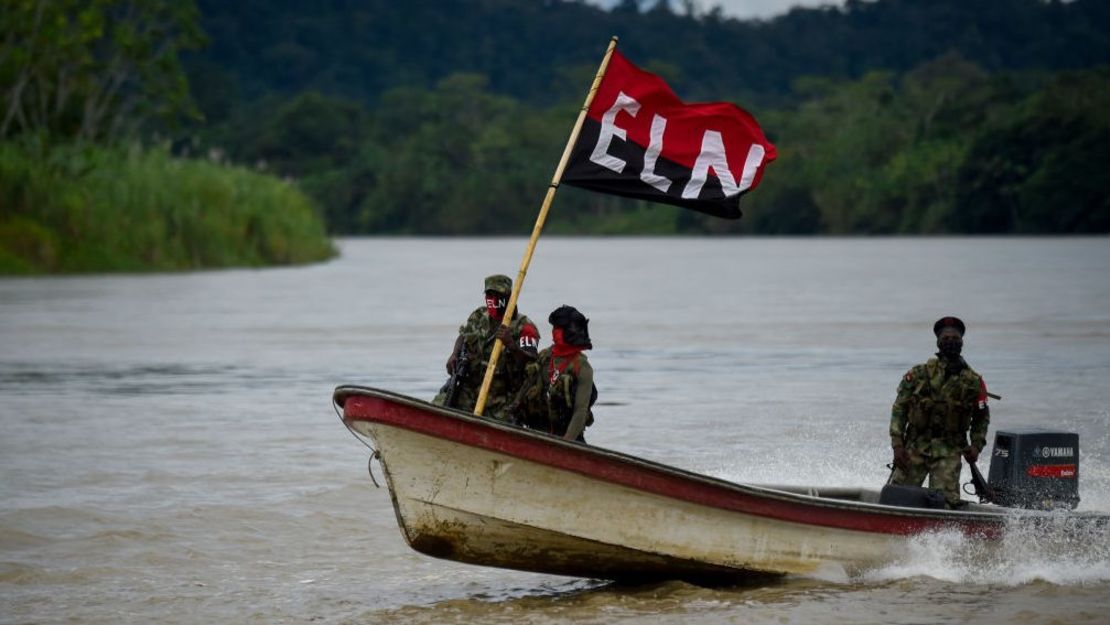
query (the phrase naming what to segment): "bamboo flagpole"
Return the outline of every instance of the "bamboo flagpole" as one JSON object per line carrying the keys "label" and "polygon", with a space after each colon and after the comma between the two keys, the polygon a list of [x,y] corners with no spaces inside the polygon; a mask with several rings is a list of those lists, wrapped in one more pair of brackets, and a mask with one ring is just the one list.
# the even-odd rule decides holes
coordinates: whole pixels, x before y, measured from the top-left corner
{"label": "bamboo flagpole", "polygon": [[[618,41],[618,37],[613,35],[576,121],[547,191],[522,260],[502,321],[502,327],[510,327],[518,298],[539,237],[571,153],[585,120],[587,113],[598,90]],[[502,341],[498,338],[494,344],[473,413],[479,416],[483,413],[496,366],[503,348]]]}

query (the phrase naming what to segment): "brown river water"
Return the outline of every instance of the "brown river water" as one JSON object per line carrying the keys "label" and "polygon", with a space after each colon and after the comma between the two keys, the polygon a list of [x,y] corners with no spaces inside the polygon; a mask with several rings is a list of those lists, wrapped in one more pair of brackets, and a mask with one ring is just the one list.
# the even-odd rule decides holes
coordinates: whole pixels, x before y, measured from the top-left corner
{"label": "brown river water", "polygon": [[[470,566],[430,559],[407,548],[399,532],[387,491],[369,482],[367,450],[344,429],[329,404],[334,386],[361,383],[429,399],[445,378],[444,363],[459,323],[482,301],[482,278],[491,272],[517,275],[524,239],[342,239],[340,259],[309,267],[148,275],[0,279],[0,623],[695,623],[1110,623],[1110,537],[1012,534],[992,548],[944,533],[920,537],[905,560],[853,577],[791,577],[750,586],[707,588],[676,582],[633,587]],[[965,356],[1004,400],[993,403],[990,439],[999,427],[1041,425],[1080,433],[1082,510],[1110,512],[1110,244],[1107,238],[756,239],[546,238],[540,241],[519,305],[550,343],[546,314],[562,303],[578,306],[591,320],[592,362],[601,396],[587,438],[596,445],[740,482],[879,486],[888,475],[887,419],[897,383],[907,368],[933,353],[932,321],[952,313],[966,320]]]}

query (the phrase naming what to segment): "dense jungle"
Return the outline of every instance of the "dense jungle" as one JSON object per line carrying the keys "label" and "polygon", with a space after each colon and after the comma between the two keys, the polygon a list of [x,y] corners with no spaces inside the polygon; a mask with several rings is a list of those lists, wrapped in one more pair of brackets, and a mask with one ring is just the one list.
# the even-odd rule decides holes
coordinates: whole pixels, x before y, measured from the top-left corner
{"label": "dense jungle", "polygon": [[690,1],[625,0],[609,11],[578,0],[414,0],[241,1],[21,0],[10,5],[0,23],[0,272],[172,269],[312,261],[334,253],[327,236],[369,234],[526,235],[609,38],[616,34],[626,57],[660,76],[686,101],[733,101],[753,113],[779,152],[758,189],[743,198],[744,218],[731,222],[669,207],[561,188],[546,231],[567,234],[768,234],[781,235],[1058,234],[1110,232],[1110,194],[1104,173],[1110,154],[1110,6],[1100,0],[1044,1],[881,0],[799,9],[773,19],[740,21]]}

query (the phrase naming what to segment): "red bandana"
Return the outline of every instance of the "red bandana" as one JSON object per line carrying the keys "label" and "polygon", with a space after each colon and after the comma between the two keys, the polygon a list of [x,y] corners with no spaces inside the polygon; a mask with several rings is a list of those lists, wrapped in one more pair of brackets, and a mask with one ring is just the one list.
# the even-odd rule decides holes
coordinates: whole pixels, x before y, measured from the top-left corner
{"label": "red bandana", "polygon": [[[552,383],[562,374],[574,359],[574,357],[586,349],[585,347],[572,345],[565,343],[564,341],[562,328],[555,327],[552,332],[553,343],[552,350],[552,358],[549,365],[549,376]],[[556,364],[556,359],[562,360],[562,364]]]}
{"label": "red bandana", "polygon": [[485,301],[488,313],[491,318],[496,321],[500,321],[504,317],[504,312],[507,306],[507,299],[500,297],[491,297],[487,295]]}

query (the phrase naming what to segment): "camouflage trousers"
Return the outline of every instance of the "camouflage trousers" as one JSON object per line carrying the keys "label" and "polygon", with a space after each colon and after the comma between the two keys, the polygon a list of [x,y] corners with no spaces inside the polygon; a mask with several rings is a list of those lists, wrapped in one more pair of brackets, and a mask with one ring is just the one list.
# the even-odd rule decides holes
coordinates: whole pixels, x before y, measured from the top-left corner
{"label": "camouflage trousers", "polygon": [[896,466],[890,482],[897,485],[921,486],[926,476],[929,477],[928,487],[942,492],[950,509],[955,507],[961,502],[960,486],[959,482],[962,468],[961,459],[961,454],[957,453],[940,456],[927,456],[910,450],[910,465],[906,471]]}

